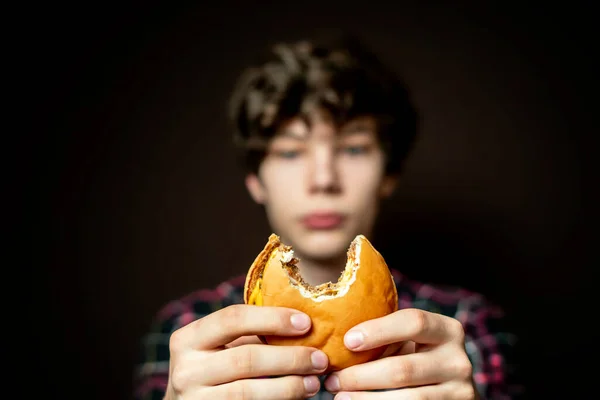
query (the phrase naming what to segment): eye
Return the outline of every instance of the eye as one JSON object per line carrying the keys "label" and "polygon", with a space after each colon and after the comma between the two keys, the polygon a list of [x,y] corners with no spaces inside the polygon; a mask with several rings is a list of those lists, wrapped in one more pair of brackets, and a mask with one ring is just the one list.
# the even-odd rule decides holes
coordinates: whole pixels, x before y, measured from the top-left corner
{"label": "eye", "polygon": [[368,146],[345,146],[341,149],[343,153],[353,156],[357,155],[361,155],[367,153],[369,149]]}
{"label": "eye", "polygon": [[278,150],[280,151],[275,151],[274,154],[278,157],[285,159],[292,159],[296,158],[302,153],[298,150]]}

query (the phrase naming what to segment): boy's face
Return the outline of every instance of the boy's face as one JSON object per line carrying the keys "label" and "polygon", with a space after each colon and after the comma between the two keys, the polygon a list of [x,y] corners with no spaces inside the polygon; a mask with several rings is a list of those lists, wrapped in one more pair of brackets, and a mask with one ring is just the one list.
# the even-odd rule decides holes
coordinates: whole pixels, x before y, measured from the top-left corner
{"label": "boy's face", "polygon": [[258,175],[249,175],[246,180],[247,187],[255,201],[264,205],[273,232],[281,236],[283,242],[292,246],[301,258],[317,260],[327,260],[344,255],[352,239],[358,234],[370,235],[378,210],[379,199],[392,193],[395,181],[384,174],[385,156],[378,143],[375,119],[368,117],[356,118],[338,129],[323,115],[313,119],[310,127],[299,118],[291,120],[281,128],[270,144],[265,158],[260,167]]}

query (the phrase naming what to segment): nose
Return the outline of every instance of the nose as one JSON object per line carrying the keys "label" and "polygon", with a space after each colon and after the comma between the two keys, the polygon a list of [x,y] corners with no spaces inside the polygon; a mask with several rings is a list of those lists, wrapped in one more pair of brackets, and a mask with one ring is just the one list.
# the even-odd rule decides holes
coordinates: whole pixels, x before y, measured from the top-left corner
{"label": "nose", "polygon": [[308,170],[309,177],[309,187],[311,193],[322,193],[335,194],[341,191],[339,176],[336,165],[335,152],[332,146],[323,145],[314,149],[311,165]]}

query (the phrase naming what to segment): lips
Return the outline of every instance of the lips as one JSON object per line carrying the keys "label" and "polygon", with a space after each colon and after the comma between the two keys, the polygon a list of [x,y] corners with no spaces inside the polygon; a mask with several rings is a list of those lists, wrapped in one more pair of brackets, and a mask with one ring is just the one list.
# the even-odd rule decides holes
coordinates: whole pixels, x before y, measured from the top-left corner
{"label": "lips", "polygon": [[325,230],[334,229],[342,225],[345,219],[344,215],[340,213],[330,212],[317,212],[306,215],[301,220],[301,221],[305,228],[309,229],[320,230]]}

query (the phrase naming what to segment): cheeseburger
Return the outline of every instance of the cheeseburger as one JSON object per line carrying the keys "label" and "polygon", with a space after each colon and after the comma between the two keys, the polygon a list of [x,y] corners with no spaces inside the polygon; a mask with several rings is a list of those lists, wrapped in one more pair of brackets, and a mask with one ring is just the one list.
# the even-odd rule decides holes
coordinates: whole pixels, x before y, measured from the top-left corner
{"label": "cheeseburger", "polygon": [[317,348],[326,353],[329,358],[329,365],[327,373],[379,358],[385,352],[385,347],[356,352],[348,350],[343,343],[345,333],[359,323],[387,315],[398,310],[398,297],[395,284],[384,258],[363,235],[358,235],[351,243],[347,252],[347,263],[336,283],[328,282],[313,287],[304,281],[298,269],[299,260],[295,257],[292,247],[281,243],[279,236],[271,234],[266,245],[251,265],[246,278],[244,290],[244,302],[249,305],[289,307],[305,313],[312,318],[312,327],[305,335],[292,337],[270,336],[261,337],[262,342],[273,345],[299,345]]}

